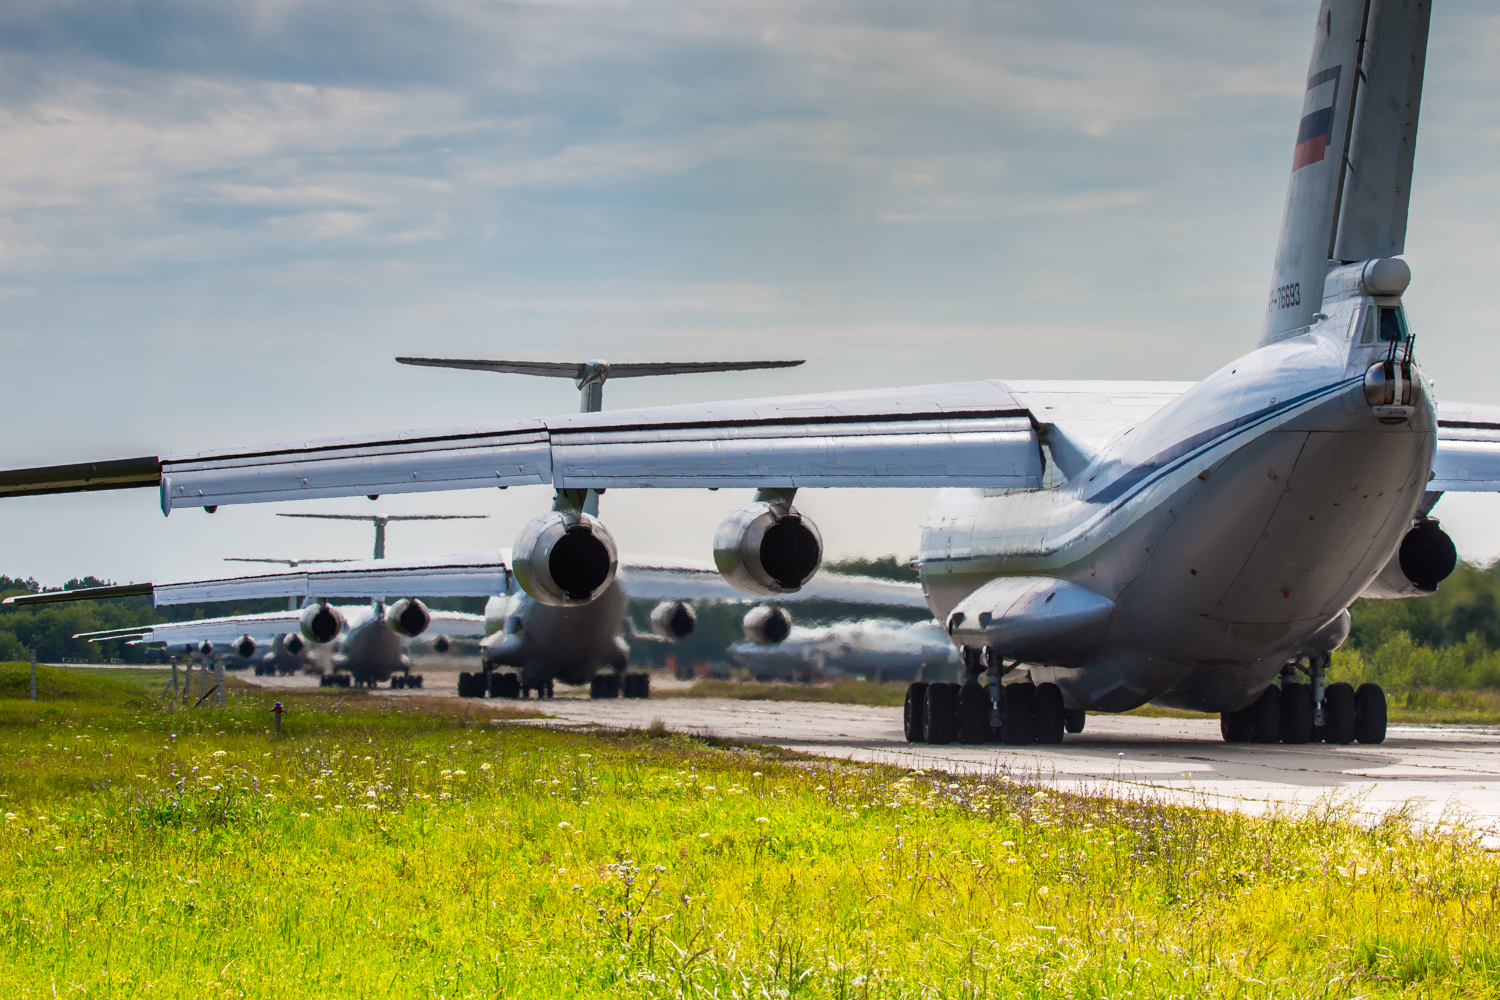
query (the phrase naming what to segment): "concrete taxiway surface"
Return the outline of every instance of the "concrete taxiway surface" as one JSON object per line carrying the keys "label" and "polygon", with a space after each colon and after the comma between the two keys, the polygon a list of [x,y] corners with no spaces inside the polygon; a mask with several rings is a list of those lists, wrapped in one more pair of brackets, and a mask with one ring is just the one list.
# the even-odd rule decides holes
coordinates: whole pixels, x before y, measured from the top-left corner
{"label": "concrete taxiway surface", "polygon": [[1392,726],[1385,744],[1370,746],[1224,744],[1216,720],[1089,715],[1086,730],[1055,746],[912,746],[902,738],[901,710],[806,703],[673,698],[609,702],[564,697],[537,705],[554,718],[546,723],[576,730],[600,726],[644,728],[658,718],[673,730],[769,744],[830,757],[972,773],[1006,772],[1073,791],[1123,795],[1149,795],[1183,802],[1255,811],[1277,806],[1315,806],[1328,801],[1345,804],[1372,818],[1406,807],[1421,821],[1462,822],[1500,839],[1500,727]]}
{"label": "concrete taxiway surface", "polygon": [[[536,723],[581,731],[597,727],[645,728],[659,718],[670,730],[767,744],[829,757],[971,773],[1006,772],[1072,791],[1118,795],[1150,795],[1182,802],[1253,811],[1281,806],[1310,807],[1332,800],[1373,818],[1404,808],[1426,822],[1463,822],[1500,841],[1500,726],[1392,726],[1384,745],[1302,746],[1224,744],[1216,720],[1089,715],[1086,730],[1057,746],[912,746],[902,739],[900,710],[833,704],[657,697],[647,700],[592,701],[579,692],[544,701],[522,702],[551,716]],[[456,695],[456,674],[428,671],[423,695]],[[309,683],[307,679],[245,678],[269,686]]]}

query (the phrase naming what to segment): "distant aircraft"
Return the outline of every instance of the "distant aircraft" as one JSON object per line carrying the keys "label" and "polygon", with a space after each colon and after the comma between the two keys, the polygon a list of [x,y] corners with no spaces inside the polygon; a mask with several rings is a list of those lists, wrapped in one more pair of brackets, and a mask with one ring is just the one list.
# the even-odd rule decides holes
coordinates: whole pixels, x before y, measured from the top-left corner
{"label": "distant aircraft", "polygon": [[[1218,712],[1226,741],[1380,743],[1386,735],[1385,696],[1376,685],[1327,684],[1330,655],[1346,638],[1354,599],[1430,594],[1455,565],[1455,547],[1430,514],[1442,492],[1500,490],[1500,407],[1437,401],[1419,364],[1401,298],[1412,276],[1403,253],[1431,7],[1415,0],[1323,0],[1319,9],[1265,322],[1257,347],[1198,382],[996,380],[600,412],[472,426],[223,449],[0,473],[0,492],[15,495],[151,486],[171,508],[367,494],[551,484],[555,508],[524,527],[514,547],[517,582],[538,603],[582,608],[609,590],[616,568],[614,540],[591,511],[594,493],[607,488],[756,488],[756,499],[729,514],[715,538],[715,561],[724,578],[746,593],[782,598],[813,580],[823,553],[818,529],[793,504],[798,488],[941,486],[923,529],[919,568],[930,609],[965,658],[964,684],[913,684],[907,693],[906,736],[913,741],[1057,742],[1084,710],[1118,712],[1146,703]],[[603,364],[579,368],[580,386],[609,375]],[[1029,664],[1030,683],[1001,683],[1020,663]]]}
{"label": "distant aircraft", "polygon": [[[654,557],[621,556],[607,596],[582,607],[554,607],[530,599],[516,588],[508,550],[491,550],[395,560],[388,559],[346,563],[327,569],[158,584],[137,584],[20,595],[8,603],[30,604],[124,596],[151,596],[157,606],[286,597],[300,605],[294,610],[81,634],[80,638],[99,640],[129,639],[195,645],[206,642],[253,657],[256,646],[284,635],[285,645],[341,643],[340,665],[365,687],[394,677],[401,687],[408,663],[402,653],[403,642],[433,631],[442,631],[440,646],[454,636],[479,639],[486,672],[474,675],[460,694],[516,697],[526,691],[547,692],[556,680],[571,684],[592,683],[596,697],[648,697],[650,683],[625,676],[628,650],[624,634],[627,596],[661,601],[650,617],[652,633],[671,642],[690,635],[696,618],[686,600],[746,600],[745,595],[726,584],[712,563]],[[925,599],[917,585],[828,572],[787,601],[817,600],[869,607],[923,608]],[[433,610],[414,595],[431,598],[490,596],[484,616]],[[340,607],[326,600],[332,596],[371,599],[372,606]]]}
{"label": "distant aircraft", "polygon": [[934,621],[913,623],[882,619],[839,622],[821,627],[792,626],[786,639],[772,645],[748,638],[729,647],[728,654],[735,663],[751,672],[757,680],[857,676],[876,681],[913,681],[942,682],[963,674],[959,654],[940,624]]}

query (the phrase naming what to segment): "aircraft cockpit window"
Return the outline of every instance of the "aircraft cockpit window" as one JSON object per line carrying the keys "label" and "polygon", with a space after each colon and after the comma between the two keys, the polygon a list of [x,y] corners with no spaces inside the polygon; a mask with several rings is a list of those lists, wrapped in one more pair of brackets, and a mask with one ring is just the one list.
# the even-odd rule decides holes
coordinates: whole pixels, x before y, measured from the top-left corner
{"label": "aircraft cockpit window", "polygon": [[1386,344],[1404,342],[1408,336],[1403,309],[1398,306],[1380,306],[1367,309],[1359,342],[1363,345],[1369,345],[1377,341]]}
{"label": "aircraft cockpit window", "polygon": [[1399,307],[1381,306],[1379,310],[1379,343],[1393,343],[1404,342],[1407,338],[1407,332],[1403,309]]}

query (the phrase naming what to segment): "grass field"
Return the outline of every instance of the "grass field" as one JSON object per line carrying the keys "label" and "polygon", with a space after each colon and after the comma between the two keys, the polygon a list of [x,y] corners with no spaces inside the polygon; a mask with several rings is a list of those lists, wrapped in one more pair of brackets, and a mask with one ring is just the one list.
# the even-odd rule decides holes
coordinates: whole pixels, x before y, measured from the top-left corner
{"label": "grass field", "polygon": [[[1048,793],[999,776],[971,779],[815,760],[666,734],[571,735],[488,718],[483,708],[454,700],[374,698],[357,692],[284,692],[285,732],[270,734],[269,694],[236,687],[225,712],[161,708],[159,673],[44,670],[43,703],[0,699],[0,995],[7,997],[1282,997],[1476,997],[1500,995],[1500,863],[1463,834],[1414,835],[1400,817],[1364,830],[1331,809],[1319,815],[1260,817]],[[0,667],[0,695],[12,694],[24,668]]]}

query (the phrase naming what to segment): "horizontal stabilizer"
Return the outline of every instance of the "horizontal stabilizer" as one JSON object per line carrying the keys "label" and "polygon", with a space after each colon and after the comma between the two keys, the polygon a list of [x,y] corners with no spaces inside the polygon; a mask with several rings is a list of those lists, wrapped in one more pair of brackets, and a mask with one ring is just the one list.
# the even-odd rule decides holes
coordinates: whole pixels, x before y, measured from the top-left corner
{"label": "horizontal stabilizer", "polygon": [[1114,606],[1112,601],[1083,587],[1062,580],[1040,577],[1010,577],[993,580],[962,600],[948,617],[947,631],[956,644],[968,647],[990,647],[1005,657],[1046,662],[1063,655],[1086,649],[1103,639],[1105,627]]}
{"label": "horizontal stabilizer", "polygon": [[[565,378],[581,381],[599,362],[556,362],[398,357],[396,362],[407,365],[472,370]],[[802,365],[804,360],[780,360],[776,361],[627,363],[611,363],[606,365],[608,378],[636,377],[787,368]]]}

